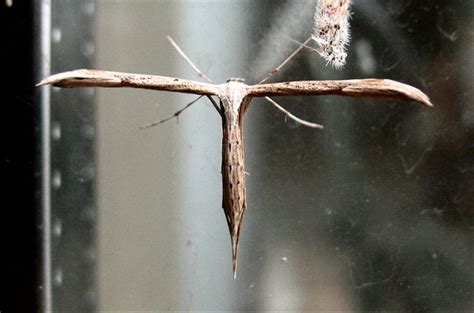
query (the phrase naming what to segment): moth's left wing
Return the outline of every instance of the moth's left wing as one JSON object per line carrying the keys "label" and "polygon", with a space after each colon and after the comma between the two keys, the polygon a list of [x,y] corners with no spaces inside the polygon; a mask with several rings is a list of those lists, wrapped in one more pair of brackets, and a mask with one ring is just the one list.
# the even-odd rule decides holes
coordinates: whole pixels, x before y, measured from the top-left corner
{"label": "moth's left wing", "polygon": [[125,87],[168,91],[175,92],[188,93],[200,95],[217,95],[218,89],[216,85],[164,76],[126,73],[88,69],[81,69],[62,73],[50,76],[41,81],[37,86],[51,84],[55,86],[68,88],[75,87]]}
{"label": "moth's left wing", "polygon": [[336,95],[356,97],[377,98],[392,100],[414,101],[427,106],[432,106],[429,97],[418,89],[409,85],[401,83],[396,81],[384,79],[356,79],[352,80],[339,80],[317,81],[296,81],[279,83],[261,84],[246,87],[247,95],[254,97],[277,96],[314,95]]}

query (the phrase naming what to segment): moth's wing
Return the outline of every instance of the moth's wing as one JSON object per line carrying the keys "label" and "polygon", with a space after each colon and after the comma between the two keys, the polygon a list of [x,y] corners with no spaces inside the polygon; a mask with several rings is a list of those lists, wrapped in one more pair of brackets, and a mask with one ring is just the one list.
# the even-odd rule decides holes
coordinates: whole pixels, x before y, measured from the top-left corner
{"label": "moth's wing", "polygon": [[409,85],[392,80],[382,79],[358,79],[354,80],[340,80],[318,81],[296,81],[279,83],[261,84],[246,87],[248,96],[256,97],[273,96],[321,95],[336,95],[356,97],[377,98],[391,100],[413,101],[428,106],[432,106],[429,97],[424,93],[418,89]]}
{"label": "moth's wing", "polygon": [[39,86],[51,84],[58,87],[63,87],[67,88],[76,87],[125,87],[168,91],[185,93],[189,93],[201,95],[217,95],[218,89],[216,85],[188,80],[162,76],[115,72],[90,69],[82,69],[61,73],[49,76],[36,85]]}

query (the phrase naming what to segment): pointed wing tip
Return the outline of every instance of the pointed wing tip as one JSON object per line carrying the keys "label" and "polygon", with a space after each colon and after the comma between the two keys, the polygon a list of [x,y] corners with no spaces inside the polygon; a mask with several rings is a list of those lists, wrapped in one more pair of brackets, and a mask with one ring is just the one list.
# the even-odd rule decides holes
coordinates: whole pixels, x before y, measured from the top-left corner
{"label": "pointed wing tip", "polygon": [[43,86],[49,84],[48,80],[46,79],[41,80],[39,83],[38,83],[34,86],[37,87]]}
{"label": "pointed wing tip", "polygon": [[423,92],[416,87],[408,86],[414,89],[412,94],[408,94],[409,96],[412,100],[417,102],[428,107],[433,107],[433,105],[428,96]]}
{"label": "pointed wing tip", "polygon": [[429,101],[428,101],[424,103],[425,105],[431,108],[435,106]]}
{"label": "pointed wing tip", "polygon": [[74,70],[76,71],[71,71],[59,73],[52,75],[49,76],[43,79],[37,84],[36,83],[36,87],[38,87],[46,85],[51,85],[60,84],[67,78],[73,77],[76,73],[80,73],[84,70]]}
{"label": "pointed wing tip", "polygon": [[47,77],[42,80],[37,84],[34,86],[38,87],[46,85],[50,85],[63,86],[65,87],[68,80],[71,80],[79,78],[80,79],[84,77],[88,74],[87,70],[81,69],[77,70],[76,70],[58,73]]}
{"label": "pointed wing tip", "polygon": [[119,86],[122,81],[120,77],[117,77],[117,74],[123,74],[121,73],[104,71],[92,69],[78,69],[70,71],[58,73],[45,78],[36,85],[37,87],[50,84],[54,86],[67,88],[74,87],[114,87]]}
{"label": "pointed wing tip", "polygon": [[428,96],[421,91],[416,89],[417,93],[407,94],[407,98],[406,100],[410,101],[410,100],[417,103],[427,107],[433,107],[433,105]]}
{"label": "pointed wing tip", "polygon": [[421,103],[428,107],[434,107],[433,103],[432,103],[427,95],[423,94],[425,96],[424,99],[422,99]]}
{"label": "pointed wing tip", "polygon": [[429,107],[433,107],[433,105],[428,96],[424,92],[417,88],[413,86],[396,81],[390,80],[384,80],[386,81],[393,85],[398,86],[394,89],[396,90],[400,93],[406,96],[408,98],[405,100],[411,100],[426,106]]}

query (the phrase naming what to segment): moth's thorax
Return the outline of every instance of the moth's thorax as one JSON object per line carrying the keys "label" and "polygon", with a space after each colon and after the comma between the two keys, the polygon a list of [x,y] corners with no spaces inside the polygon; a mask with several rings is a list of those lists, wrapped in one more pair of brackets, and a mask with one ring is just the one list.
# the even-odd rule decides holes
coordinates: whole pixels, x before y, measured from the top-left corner
{"label": "moth's thorax", "polygon": [[219,87],[220,90],[218,95],[224,108],[224,111],[231,111],[237,114],[247,95],[247,89],[248,85],[245,84],[243,79],[237,78],[230,78],[227,83],[221,84]]}

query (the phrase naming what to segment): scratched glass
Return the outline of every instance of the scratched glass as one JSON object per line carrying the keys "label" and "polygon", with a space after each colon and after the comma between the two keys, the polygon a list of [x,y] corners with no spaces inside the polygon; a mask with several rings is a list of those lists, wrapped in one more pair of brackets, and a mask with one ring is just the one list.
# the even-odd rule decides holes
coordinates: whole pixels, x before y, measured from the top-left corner
{"label": "scratched glass", "polygon": [[[167,117],[194,99],[192,95],[132,89],[97,89],[97,135],[98,295],[99,310],[179,310],[408,311],[467,311],[472,308],[472,265],[470,234],[472,230],[474,109],[473,102],[473,4],[469,1],[355,1],[352,7],[351,40],[344,69],[334,69],[316,53],[303,50],[271,82],[314,79],[390,78],[416,86],[428,94],[436,107],[429,109],[413,103],[328,96],[316,97],[275,97],[278,103],[299,117],[324,125],[324,130],[307,128],[289,119],[263,99],[254,99],[245,117],[244,130],[247,191],[247,208],[241,232],[237,278],[233,280],[229,233],[222,208],[221,155],[221,119],[207,99],[201,100],[172,121],[140,131],[139,126]],[[103,1],[96,2],[96,45],[83,44],[83,53],[97,53],[97,69],[169,76],[200,81],[200,77],[169,44],[165,35],[171,35],[195,64],[217,84],[231,77],[243,77],[249,85],[259,82],[297,46],[291,39],[302,41],[313,32],[314,1],[174,1]],[[63,272],[57,280],[64,282]],[[56,30],[54,38],[62,38]]]}

